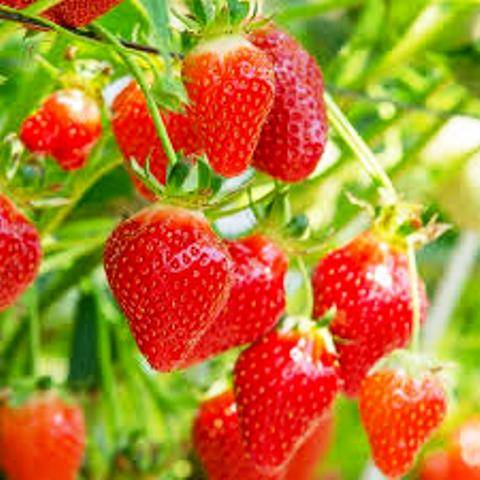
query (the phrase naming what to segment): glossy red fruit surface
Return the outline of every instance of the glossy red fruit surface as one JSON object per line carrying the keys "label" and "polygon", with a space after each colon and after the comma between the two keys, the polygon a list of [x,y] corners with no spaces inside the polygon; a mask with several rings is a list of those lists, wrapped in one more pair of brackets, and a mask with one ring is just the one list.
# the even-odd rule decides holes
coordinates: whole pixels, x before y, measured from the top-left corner
{"label": "glossy red fruit surface", "polygon": [[237,412],[233,392],[229,391],[202,403],[194,424],[193,435],[195,449],[210,480],[282,480],[282,475],[271,476],[263,475],[256,470],[253,463],[244,450],[240,436]]}
{"label": "glossy red fruit surface", "polygon": [[310,176],[320,161],[326,145],[328,132],[326,110],[323,98],[324,87],[322,74],[314,58],[305,51],[302,46],[287,34],[271,26],[254,31],[250,36],[251,41],[269,56],[274,66],[276,91],[274,105],[263,128],[258,146],[254,156],[254,167],[277,179],[287,182],[298,182]]}
{"label": "glossy red fruit surface", "polygon": [[[336,314],[330,326],[335,339],[340,359],[345,392],[351,396],[356,396],[362,381],[372,366],[381,358],[395,349],[405,347],[411,338],[413,320],[410,275],[406,253],[402,249],[390,244],[371,232],[361,235],[345,246],[330,253],[319,262],[313,274],[314,301],[314,316],[319,319],[330,309],[336,309]],[[427,303],[423,281],[420,286],[421,308],[421,321],[425,319]]]}
{"label": "glossy red fruit surface", "polygon": [[37,275],[42,255],[39,235],[34,225],[22,214],[18,210],[6,196],[0,194],[0,311],[4,310],[12,305],[33,281]]}
{"label": "glossy red fruit surface", "polygon": [[299,449],[288,465],[286,473],[282,480],[313,480],[316,478],[315,473],[317,467],[324,458],[331,444],[334,427],[333,416],[332,412],[327,412],[319,422],[317,427],[312,432]]}
{"label": "glossy red fruit surface", "polygon": [[229,35],[202,43],[186,56],[183,67],[183,76],[191,102],[191,111],[200,141],[213,169],[218,173],[226,177],[232,177],[242,173],[251,165],[254,151],[257,146],[261,131],[273,104],[275,88],[273,67],[267,55],[241,36]]}
{"label": "glossy red fruit surface", "polygon": [[[45,16],[51,20],[59,24],[72,27],[78,27],[86,25],[107,12],[118,4],[123,0],[63,0],[57,5],[47,10]],[[20,9],[24,8],[32,4],[36,0],[0,0],[0,4],[6,5],[13,8]]]}
{"label": "glossy red fruit surface", "polygon": [[0,463],[2,470],[6,473],[9,480],[75,480],[78,474],[86,444],[84,419],[82,410],[76,406],[69,404],[50,394],[35,397],[18,407],[8,406],[0,406]]}
{"label": "glossy red fruit surface", "polygon": [[284,332],[273,331],[254,344],[240,355],[235,366],[234,375],[235,393],[241,430],[245,449],[257,466],[259,471],[271,474],[280,472],[287,464],[306,439],[317,426],[323,416],[329,409],[338,392],[339,380],[336,355],[330,351],[321,333],[313,326],[303,332],[296,330]]}
{"label": "glossy red fruit surface", "polygon": [[[160,184],[165,184],[168,160],[152,119],[144,96],[137,83],[133,81],[123,89],[115,99],[112,106],[112,128],[118,144],[127,164],[134,158],[140,166],[144,166],[149,159],[151,172]],[[182,151],[185,156],[201,152],[199,148],[190,118],[187,114],[162,111],[161,115],[174,149],[178,152]],[[132,174],[136,186],[142,195],[151,200],[155,197],[146,186]]]}
{"label": "glossy red fruit surface", "polygon": [[233,283],[228,302],[216,320],[206,332],[198,343],[192,355],[192,364],[237,346],[253,342],[273,328],[277,323],[285,308],[285,291],[284,282],[288,264],[285,254],[270,240],[262,235],[253,235],[237,241],[225,242],[232,259]]}
{"label": "glossy red fruit surface", "polygon": [[52,156],[64,170],[76,170],[83,167],[87,161],[89,155],[102,134],[101,112],[97,102],[82,91],[77,89],[70,89],[57,91],[46,99],[39,110],[25,120],[22,125],[20,135],[21,140],[30,151],[36,154]]}
{"label": "glossy red fruit surface", "polygon": [[380,470],[388,477],[397,478],[406,474],[413,466],[416,456],[420,449],[438,427],[446,416],[447,406],[446,392],[441,382],[436,375],[427,371],[416,377],[411,376],[401,369],[382,369],[370,375],[363,381],[359,396],[359,408],[362,422],[367,434],[371,448],[373,459]]}
{"label": "glossy red fruit surface", "polygon": [[313,480],[315,468],[322,459],[330,444],[333,427],[333,415],[329,412],[319,421],[318,425],[298,451],[284,471],[278,474],[270,475],[261,474],[256,469],[254,464],[244,450],[239,428],[237,411],[233,391],[227,391],[202,403],[194,423],[193,436],[195,449],[210,480]]}
{"label": "glossy red fruit surface", "polygon": [[154,369],[168,371],[179,367],[203,334],[213,322],[227,301],[232,281],[230,266],[231,262],[228,252],[202,215],[174,207],[153,207],[142,211],[120,224],[108,239],[104,255],[104,267],[112,292],[128,320],[138,346]]}

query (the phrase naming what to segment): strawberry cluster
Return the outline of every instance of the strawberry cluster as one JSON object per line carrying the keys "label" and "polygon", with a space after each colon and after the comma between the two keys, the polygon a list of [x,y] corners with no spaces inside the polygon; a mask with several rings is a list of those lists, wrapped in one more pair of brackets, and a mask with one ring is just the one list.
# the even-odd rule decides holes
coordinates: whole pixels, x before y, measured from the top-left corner
{"label": "strawberry cluster", "polygon": [[[229,35],[202,42],[187,55],[183,63],[182,74],[190,102],[183,113],[160,112],[174,148],[193,161],[202,154],[206,155],[213,170],[224,177],[238,176],[252,166],[276,179],[289,183],[305,180],[315,170],[323,154],[327,137],[327,125],[322,74],[314,59],[292,38],[271,24],[246,36]],[[142,167],[149,161],[151,172],[161,184],[165,184],[168,161],[158,137],[144,97],[137,85],[133,81],[116,98],[113,105],[112,127],[128,166],[133,158]],[[136,184],[142,194],[151,200],[153,195],[137,179]]]}
{"label": "strawberry cluster", "polygon": [[[313,311],[302,317],[287,316],[285,282],[290,260],[285,247],[263,231],[232,241],[222,240],[202,214],[181,207],[153,204],[120,223],[111,234],[105,246],[104,268],[111,291],[126,319],[140,351],[154,370],[165,372],[184,369],[243,345],[233,370],[233,387],[202,403],[193,428],[194,446],[211,480],[246,479],[311,480],[317,459],[324,453],[331,431],[333,405],[340,392],[358,400],[362,422],[369,438],[375,463],[388,477],[397,478],[410,470],[417,453],[446,415],[446,393],[436,367],[427,367],[414,356],[390,354],[407,347],[426,315],[427,301],[423,281],[414,282],[405,242],[375,227],[325,256],[315,266],[312,277]],[[158,109],[173,148],[191,165],[204,156],[215,173],[227,178],[242,175],[250,166],[284,183],[302,182],[314,172],[323,154],[327,138],[327,121],[322,73],[312,57],[288,35],[270,24],[247,34],[214,35],[200,41],[184,58],[181,75],[190,101],[181,112]],[[83,167],[101,134],[101,114],[98,102],[79,89],[65,89],[52,94],[22,126],[20,138],[31,153],[53,157],[65,171]],[[158,195],[134,175],[132,160],[149,171],[160,185],[168,184],[169,161],[142,90],[133,80],[118,95],[112,104],[112,130],[139,192],[153,202]],[[15,455],[22,450],[8,443],[16,420],[49,439],[70,435],[62,458],[55,457],[51,469],[76,472],[83,447],[83,425],[78,412],[67,411],[57,400],[41,399],[18,410],[4,410],[0,419],[0,443],[3,448],[2,467],[15,479],[33,478],[34,458],[20,468]],[[39,237],[34,227],[3,195],[0,199],[0,310],[12,305],[37,275],[40,258]],[[70,1],[66,0],[47,12],[47,16],[67,25],[81,25],[118,2],[91,2],[70,18]],[[66,433],[49,430],[54,410],[59,419],[68,418]],[[53,478],[49,469],[37,478]],[[32,2],[12,2],[17,9]]]}

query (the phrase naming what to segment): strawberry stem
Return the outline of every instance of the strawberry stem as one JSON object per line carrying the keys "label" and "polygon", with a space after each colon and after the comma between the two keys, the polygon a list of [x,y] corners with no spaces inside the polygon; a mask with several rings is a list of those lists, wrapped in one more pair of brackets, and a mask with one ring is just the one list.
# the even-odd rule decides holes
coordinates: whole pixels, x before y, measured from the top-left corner
{"label": "strawberry stem", "polygon": [[38,367],[40,355],[40,327],[38,307],[38,297],[36,287],[34,284],[29,290],[26,299],[28,310],[28,350],[29,354],[28,361],[28,374],[37,379],[39,369]]}
{"label": "strawberry stem", "polygon": [[168,159],[170,168],[176,164],[178,160],[174,149],[154,98],[150,91],[148,84],[141,70],[117,38],[107,30],[98,24],[93,24],[91,27],[112,46],[115,51],[120,57],[128,68],[138,83],[145,97],[149,111],[152,117],[156,130]]}
{"label": "strawberry stem", "polygon": [[299,256],[294,259],[294,261],[302,277],[303,283],[302,288],[304,292],[305,296],[305,300],[304,304],[301,309],[301,312],[298,312],[298,315],[308,318],[312,318],[313,312],[314,303],[313,292],[310,276],[307,269],[306,265],[302,257]]}
{"label": "strawberry stem", "polygon": [[392,182],[369,147],[351,124],[328,92],[325,92],[325,99],[327,107],[329,119],[337,132],[347,144],[360,161],[369,175],[383,188],[385,197],[384,200],[386,204],[396,204],[398,201],[398,195]]}
{"label": "strawberry stem", "polygon": [[420,349],[420,333],[421,311],[419,288],[420,287],[415,248],[413,239],[411,237],[407,239],[407,251],[409,272],[410,276],[412,309],[412,321],[413,325],[412,330],[412,337],[410,345],[410,350],[417,353]]}

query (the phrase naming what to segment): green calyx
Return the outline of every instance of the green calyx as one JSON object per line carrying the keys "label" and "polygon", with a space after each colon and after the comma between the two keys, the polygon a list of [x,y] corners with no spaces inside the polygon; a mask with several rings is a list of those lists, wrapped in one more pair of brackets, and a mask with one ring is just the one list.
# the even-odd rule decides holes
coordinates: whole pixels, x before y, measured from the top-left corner
{"label": "green calyx", "polygon": [[[185,25],[189,37],[198,39],[198,41],[206,41],[219,36],[227,34],[239,34],[244,32],[246,25],[252,21],[258,14],[258,5],[256,1],[252,0],[189,0],[186,2],[189,10],[189,14],[185,15],[175,12],[176,17]],[[190,47],[195,46],[191,44]]]}
{"label": "green calyx", "polygon": [[411,378],[421,380],[427,375],[436,375],[441,376],[443,380],[446,380],[444,373],[453,365],[445,364],[430,356],[425,354],[413,352],[403,349],[399,349],[394,351],[389,355],[381,360],[371,369],[370,374],[374,373],[381,370],[390,370],[402,372],[407,376]]}

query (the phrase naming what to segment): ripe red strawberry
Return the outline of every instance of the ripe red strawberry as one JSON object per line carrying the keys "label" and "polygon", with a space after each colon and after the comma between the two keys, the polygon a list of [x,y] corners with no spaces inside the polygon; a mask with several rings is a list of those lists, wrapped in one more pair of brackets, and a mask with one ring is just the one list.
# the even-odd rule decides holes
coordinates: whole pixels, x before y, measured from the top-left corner
{"label": "ripe red strawberry", "polygon": [[41,259],[41,252],[40,239],[35,226],[28,221],[5,196],[0,194],[0,311],[4,310],[13,304],[17,299],[34,280],[37,274]]}
{"label": "ripe red strawberry", "polygon": [[62,400],[50,394],[32,397],[28,402],[17,407],[3,405],[0,409],[0,464],[2,469],[6,474],[9,480],[76,480],[86,443],[83,413],[79,407],[67,404]]}
{"label": "ripe red strawberry", "polygon": [[442,450],[439,450],[428,454],[423,460],[420,471],[420,480],[449,480],[452,478],[460,478],[468,480],[468,477],[450,477],[450,465],[448,453]]}
{"label": "ripe red strawberry", "polygon": [[323,416],[318,425],[299,449],[288,465],[286,474],[282,480],[314,480],[316,468],[323,459],[329,448],[331,443],[334,425],[332,412],[330,411]]}
{"label": "ripe red strawberry", "polygon": [[[72,27],[78,27],[86,25],[98,17],[104,14],[121,2],[123,0],[64,0],[57,5],[47,10],[45,16],[51,20],[59,24]],[[6,5],[13,8],[20,9],[25,8],[37,0],[0,0],[0,4]]]}
{"label": "ripe red strawberry", "polygon": [[227,391],[203,403],[200,408],[195,421],[193,431],[194,445],[210,480],[312,480],[315,467],[324,455],[329,445],[333,428],[332,416],[330,412],[323,416],[318,425],[292,459],[285,471],[278,474],[270,475],[261,474],[256,469],[254,464],[244,450],[239,428],[237,411],[232,391]]}
{"label": "ripe red strawberry", "polygon": [[277,473],[283,469],[309,435],[316,427],[332,403],[339,389],[339,380],[336,355],[330,350],[326,340],[314,323],[306,320],[295,329],[271,332],[242,353],[237,361],[234,372],[235,393],[241,430],[245,449],[255,463],[259,471],[270,474]]}
{"label": "ripe red strawberry", "polygon": [[[368,232],[361,235],[345,246],[332,252],[321,260],[317,266],[313,276],[313,282],[315,302],[314,317],[319,318],[332,308],[336,308],[336,315],[331,325],[339,355],[345,392],[351,396],[356,396],[362,381],[372,366],[381,358],[396,349],[407,346],[411,336],[413,319],[410,275],[406,253],[399,247],[390,244],[374,233]],[[427,303],[423,283],[421,283],[422,321],[425,317]]]}
{"label": "ripe red strawberry", "polygon": [[214,171],[226,177],[232,177],[243,173],[251,163],[254,151],[258,143],[261,130],[272,107],[275,89],[273,67],[266,54],[259,50],[243,37],[235,35],[228,35],[199,44],[184,60],[183,75],[191,103],[191,110],[200,141]]}
{"label": "ripe red strawberry", "polygon": [[323,98],[324,86],[322,74],[314,59],[290,36],[272,26],[254,31],[249,38],[255,45],[268,54],[274,66],[276,87],[274,106],[263,129],[257,149],[254,156],[254,167],[284,182],[296,182],[306,179],[315,169],[323,154],[327,139],[327,123],[326,110]]}
{"label": "ripe red strawberry", "polygon": [[447,441],[445,449],[437,450],[429,454],[423,459],[420,471],[420,476],[421,480],[450,480],[454,479],[469,480],[480,480],[480,420],[478,417],[470,419],[454,432]]}
{"label": "ripe red strawberry", "polygon": [[480,480],[480,416],[469,420],[456,431],[450,441],[448,450],[449,460],[449,471],[450,475],[449,479],[476,480]]}
{"label": "ripe red strawberry", "polygon": [[201,406],[194,423],[193,436],[195,449],[210,480],[280,480],[283,475],[270,476],[261,474],[256,470],[255,466],[244,450],[239,429],[237,411],[232,390],[230,390],[205,402]]}
{"label": "ripe red strawberry", "polygon": [[59,164],[61,168],[68,171],[78,169],[84,166],[91,151],[99,139],[102,131],[101,120],[101,111],[96,101],[81,90],[75,89],[57,91],[46,99],[39,110],[25,120],[21,128],[20,138],[29,150],[35,154],[52,156]]}
{"label": "ripe red strawberry", "polygon": [[446,414],[447,404],[446,393],[442,384],[436,375],[427,370],[416,377],[411,375],[401,368],[384,368],[366,377],[362,384],[359,396],[359,406],[361,419],[367,434],[375,463],[386,476],[393,478],[401,477],[410,470],[420,449],[443,420]]}
{"label": "ripe red strawberry", "polygon": [[248,343],[252,343],[275,326],[284,310],[285,306],[285,294],[284,281],[288,263],[284,254],[272,241],[261,235],[254,235],[243,239],[226,243],[228,249],[233,262],[233,285],[228,302],[219,316],[206,332],[198,343],[188,364],[193,364],[218,354],[231,348]]}
{"label": "ripe red strawberry", "polygon": [[169,371],[179,367],[202,335],[210,326],[227,301],[231,286],[230,258],[228,252],[214,233],[202,215],[171,207],[152,207],[138,213],[118,226],[107,241],[104,257],[105,270],[112,292],[128,320],[137,344],[153,368],[162,371]]}
{"label": "ripe red strawberry", "polygon": [[[139,165],[144,166],[149,159],[150,167],[152,173],[161,184],[165,184],[168,160],[160,140],[157,135],[155,126],[149,112],[145,98],[137,83],[133,81],[115,98],[112,108],[112,128],[121,151],[127,163],[133,158]],[[182,151],[185,155],[189,155],[200,152],[194,131],[189,116],[185,114],[162,111],[161,114],[173,146],[176,151]],[[136,186],[140,193],[148,199],[155,199],[151,191],[139,180],[132,175]]]}

